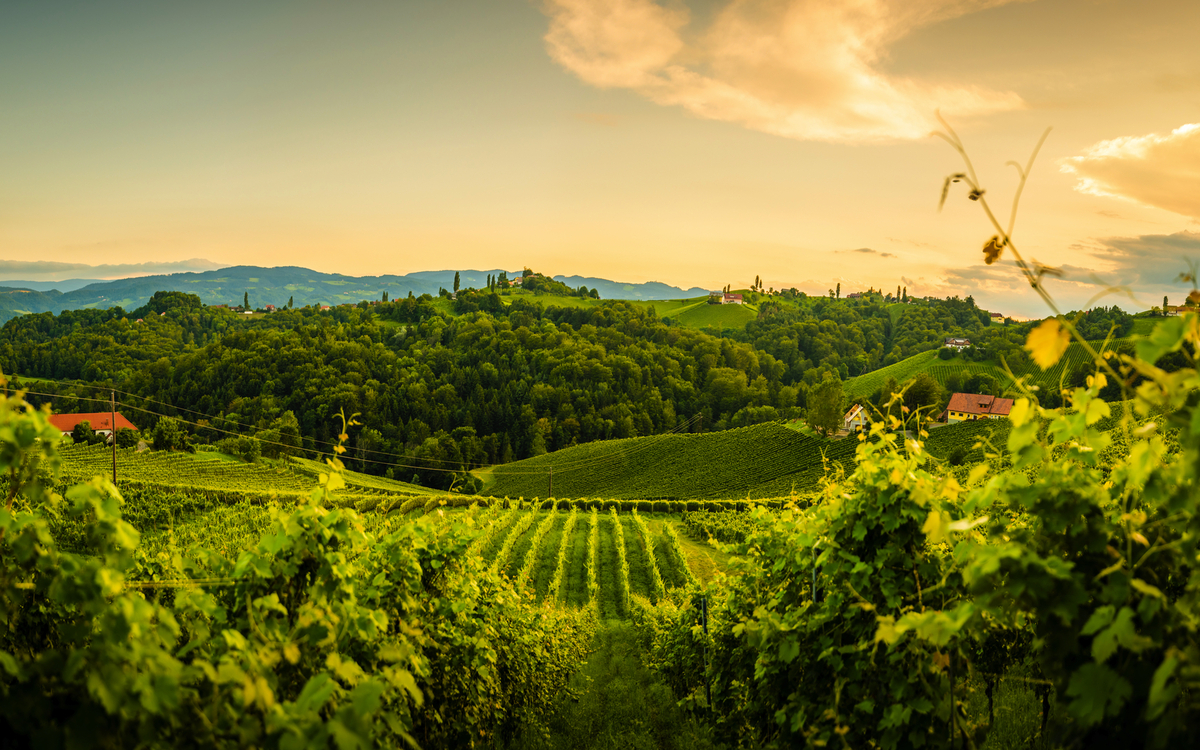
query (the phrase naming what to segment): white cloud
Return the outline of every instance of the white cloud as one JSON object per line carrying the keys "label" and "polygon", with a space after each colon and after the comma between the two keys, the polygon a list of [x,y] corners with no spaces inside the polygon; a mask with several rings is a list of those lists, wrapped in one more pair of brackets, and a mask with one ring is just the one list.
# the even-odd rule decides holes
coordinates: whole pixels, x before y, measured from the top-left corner
{"label": "white cloud", "polygon": [[1200,124],[1186,124],[1163,136],[1155,134],[1102,141],[1090,147],[1080,156],[1064,159],[1061,164],[1062,171],[1078,176],[1076,190],[1095,195],[1122,198],[1200,219]]}
{"label": "white cloud", "polygon": [[733,0],[720,9],[707,29],[692,29],[689,10],[676,2],[665,8],[650,0],[546,0],[550,24],[545,39],[551,58],[586,82],[601,88],[630,88],[658,104],[680,106],[699,117],[737,123],[767,133],[804,140],[867,141],[926,137],[935,127],[934,110],[961,117],[1023,107],[1016,93],[993,91],[972,86],[949,86],[889,75],[882,67],[888,45],[921,27],[1014,0]]}

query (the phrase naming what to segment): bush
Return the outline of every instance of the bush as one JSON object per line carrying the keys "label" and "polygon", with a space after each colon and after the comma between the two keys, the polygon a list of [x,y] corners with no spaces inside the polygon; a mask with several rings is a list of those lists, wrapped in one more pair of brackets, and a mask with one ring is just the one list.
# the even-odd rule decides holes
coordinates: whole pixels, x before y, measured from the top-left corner
{"label": "bush", "polygon": [[938,350],[937,355],[940,360],[949,360],[955,357],[958,351],[950,347],[943,347]]}
{"label": "bush", "polygon": [[254,438],[239,436],[221,439],[215,444],[219,451],[225,454],[238,457],[247,462],[254,462],[261,456],[261,443]]}

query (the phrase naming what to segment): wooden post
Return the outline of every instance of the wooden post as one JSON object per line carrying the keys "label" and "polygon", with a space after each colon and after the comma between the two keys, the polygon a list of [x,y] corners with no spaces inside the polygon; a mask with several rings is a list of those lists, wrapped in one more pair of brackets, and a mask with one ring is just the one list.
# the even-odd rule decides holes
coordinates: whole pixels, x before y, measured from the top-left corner
{"label": "wooden post", "polygon": [[115,420],[115,390],[110,390],[111,428],[112,454],[112,480],[115,487],[117,480],[117,440],[116,436],[117,432],[117,428]]}

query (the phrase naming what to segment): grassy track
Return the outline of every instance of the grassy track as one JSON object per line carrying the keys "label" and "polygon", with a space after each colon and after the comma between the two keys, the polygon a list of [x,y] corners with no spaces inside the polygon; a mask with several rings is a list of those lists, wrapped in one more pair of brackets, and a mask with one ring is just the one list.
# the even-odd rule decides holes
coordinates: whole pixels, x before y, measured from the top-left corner
{"label": "grassy track", "polygon": [[598,552],[599,566],[598,574],[600,590],[599,599],[599,612],[602,617],[608,619],[624,617],[626,613],[623,611],[619,590],[619,575],[617,554],[611,521],[602,515],[599,525],[599,548]]}
{"label": "grassy track", "polygon": [[540,545],[538,560],[531,574],[527,585],[533,590],[538,601],[544,600],[549,593],[548,589],[556,569],[558,549],[563,540],[563,531],[568,517],[567,513],[560,512],[557,517],[552,528],[545,535]]}
{"label": "grassy track", "polygon": [[654,595],[647,563],[646,552],[639,533],[631,518],[626,514],[622,514],[620,519],[622,527],[626,551],[626,556],[630,569],[630,593],[653,599]]}
{"label": "grassy track", "polygon": [[581,513],[581,517],[577,523],[569,539],[567,567],[562,595],[559,601],[569,606],[580,607],[587,605],[587,584],[586,559],[588,535],[589,531],[587,517]]}

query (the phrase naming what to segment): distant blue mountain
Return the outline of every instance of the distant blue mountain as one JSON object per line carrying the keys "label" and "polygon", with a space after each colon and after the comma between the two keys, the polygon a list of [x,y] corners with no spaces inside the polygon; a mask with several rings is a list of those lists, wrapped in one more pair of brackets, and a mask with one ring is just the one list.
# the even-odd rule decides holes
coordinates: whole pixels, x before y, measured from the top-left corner
{"label": "distant blue mountain", "polygon": [[686,290],[659,282],[623,283],[595,277],[565,276],[560,275],[552,277],[572,288],[583,286],[596,289],[602,299],[661,300],[690,298],[709,294],[709,290],[696,287]]}
{"label": "distant blue mountain", "polygon": [[[182,291],[198,295],[205,304],[241,305],[247,293],[252,307],[285,306],[291,298],[294,305],[355,303],[364,300],[378,300],[385,291],[393,299],[409,295],[437,294],[441,288],[452,289],[456,270],[427,271],[408,274],[358,277],[323,273],[299,267],[279,267],[235,266],[211,271],[166,274],[104,281],[82,280],[55,282],[0,281],[0,323],[22,314],[42,312],[58,313],[68,309],[121,307],[130,310],[143,306],[156,291]],[[699,296],[708,293],[703,288],[685,290],[658,282],[624,284],[594,277],[555,276],[573,289],[582,286],[596,289],[602,299],[656,300]],[[503,269],[489,270],[458,270],[461,288],[484,288],[489,275],[499,276]],[[519,276],[521,271],[507,271],[509,278]]]}
{"label": "distant blue mountain", "polygon": [[16,280],[0,280],[0,287],[8,288],[25,289],[42,292],[52,291],[69,292],[94,283],[104,283],[100,279],[71,279],[62,281],[38,281]]}

